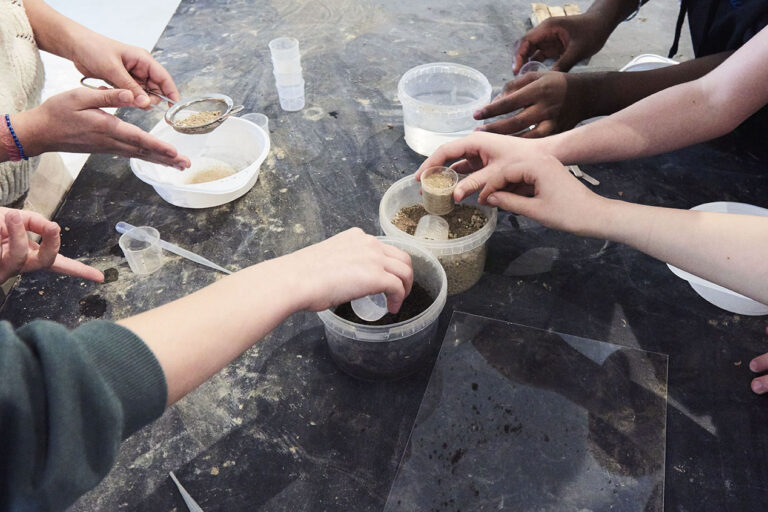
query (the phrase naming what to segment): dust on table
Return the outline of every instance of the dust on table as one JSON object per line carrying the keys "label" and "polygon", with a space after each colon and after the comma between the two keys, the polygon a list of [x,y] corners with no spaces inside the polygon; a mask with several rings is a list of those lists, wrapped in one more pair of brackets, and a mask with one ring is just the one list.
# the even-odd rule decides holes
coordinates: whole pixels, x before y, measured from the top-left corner
{"label": "dust on table", "polygon": [[[459,204],[449,213],[442,216],[449,223],[449,239],[455,239],[467,236],[481,229],[486,224],[488,220],[481,210],[473,206]],[[423,216],[428,214],[422,205],[414,205],[400,209],[392,220],[394,226],[410,235],[414,235],[418,222]]]}

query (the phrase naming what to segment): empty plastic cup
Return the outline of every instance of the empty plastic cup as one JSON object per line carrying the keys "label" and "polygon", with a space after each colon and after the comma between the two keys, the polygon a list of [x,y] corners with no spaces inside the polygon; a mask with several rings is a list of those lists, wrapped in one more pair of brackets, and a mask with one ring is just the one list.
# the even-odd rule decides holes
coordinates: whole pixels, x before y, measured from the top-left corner
{"label": "empty plastic cup", "polygon": [[381,293],[376,294],[363,297],[351,301],[351,306],[355,314],[361,319],[367,321],[375,321],[380,319],[387,314],[387,303],[385,294]]}
{"label": "empty plastic cup", "polygon": [[276,83],[281,108],[286,111],[297,111],[302,109],[305,104],[304,80],[303,79],[297,84],[284,86]]}
{"label": "empty plastic cup", "polygon": [[517,76],[523,75],[529,72],[544,72],[550,70],[544,63],[537,61],[530,61],[521,66]]}
{"label": "empty plastic cup", "polygon": [[458,174],[451,167],[429,167],[421,175],[422,198],[424,209],[429,213],[435,215],[444,215],[451,212],[454,207],[453,193],[458,181]]}
{"label": "empty plastic cup", "polygon": [[263,129],[269,139],[269,118],[265,114],[259,113],[250,113],[245,115],[240,116],[240,118],[248,121],[258,126]]}
{"label": "empty plastic cup", "polygon": [[141,226],[132,228],[122,235],[119,240],[119,244],[128,262],[130,268],[135,274],[144,275],[153,273],[160,268],[163,264],[162,250],[160,246],[160,238],[159,233],[155,228],[147,226]]}
{"label": "empty plastic cup", "polygon": [[299,47],[299,43],[297,39],[289,37],[280,37],[269,42],[269,46],[274,69],[275,73],[281,73],[300,74],[302,73]]}
{"label": "empty plastic cup", "polygon": [[448,222],[442,217],[435,215],[424,215],[418,222],[414,235],[417,238],[441,241],[448,240],[450,228]]}

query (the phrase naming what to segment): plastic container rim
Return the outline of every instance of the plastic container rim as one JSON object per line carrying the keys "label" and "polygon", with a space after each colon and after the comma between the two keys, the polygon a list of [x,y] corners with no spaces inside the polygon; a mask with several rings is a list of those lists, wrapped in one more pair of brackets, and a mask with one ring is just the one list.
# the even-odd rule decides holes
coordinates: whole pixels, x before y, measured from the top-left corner
{"label": "plastic container rim", "polygon": [[[486,96],[490,96],[492,92],[492,87],[490,83],[483,73],[471,67],[461,64],[446,62],[434,62],[420,65],[412,68],[405,72],[398,83],[398,98],[403,105],[407,103],[412,107],[418,107],[437,110],[467,110],[467,106],[473,105],[477,103],[482,103],[483,105],[487,103]],[[444,67],[453,68],[458,71],[464,71],[466,75],[476,79],[483,85],[488,94],[482,94],[479,99],[460,104],[450,105],[437,105],[433,103],[425,102],[414,98],[405,91],[405,81],[420,71],[432,67]],[[437,71],[440,73],[446,73],[446,71]]]}

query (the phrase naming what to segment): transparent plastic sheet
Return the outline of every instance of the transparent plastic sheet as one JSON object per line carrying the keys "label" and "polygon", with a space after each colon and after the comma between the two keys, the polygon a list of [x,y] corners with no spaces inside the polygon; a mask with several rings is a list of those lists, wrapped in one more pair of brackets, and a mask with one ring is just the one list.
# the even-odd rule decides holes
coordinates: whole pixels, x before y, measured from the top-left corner
{"label": "transparent plastic sheet", "polygon": [[397,473],[387,500],[385,511],[460,510],[514,510],[559,511],[588,510],[663,511],[668,356],[540,330],[464,313],[454,313]]}

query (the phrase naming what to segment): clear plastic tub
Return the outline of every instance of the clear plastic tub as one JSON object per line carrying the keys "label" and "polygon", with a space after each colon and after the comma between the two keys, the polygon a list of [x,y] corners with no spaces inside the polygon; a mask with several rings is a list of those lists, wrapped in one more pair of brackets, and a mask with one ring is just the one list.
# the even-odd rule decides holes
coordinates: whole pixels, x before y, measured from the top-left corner
{"label": "clear plastic tub", "polygon": [[469,134],[482,122],[473,119],[473,112],[490,102],[492,89],[491,85],[485,76],[477,70],[463,65],[451,63],[429,63],[412,68],[403,75],[398,84],[398,97],[403,107],[405,138],[407,144],[416,152],[428,157],[442,144]]}
{"label": "clear plastic tub", "polygon": [[383,196],[379,208],[379,221],[384,234],[390,237],[411,241],[428,250],[435,255],[445,270],[447,277],[449,295],[460,293],[470,288],[482,277],[487,253],[487,242],[496,227],[498,209],[478,204],[476,194],[464,199],[460,204],[475,206],[481,210],[488,220],[481,229],[465,237],[443,241],[419,239],[402,231],[393,224],[392,220],[401,208],[421,204],[420,183],[412,176],[407,176],[394,183]]}
{"label": "clear plastic tub", "polygon": [[276,83],[281,108],[286,111],[297,111],[303,109],[305,105],[305,91],[304,89],[305,83],[303,79],[297,84],[284,86]]}
{"label": "clear plastic tub", "polygon": [[445,272],[434,256],[413,242],[397,238],[377,237],[382,241],[410,253],[414,274],[414,280],[436,298],[426,310],[409,320],[385,326],[369,326],[348,321],[327,310],[317,313],[325,328],[326,339],[332,358],[341,369],[354,377],[367,380],[391,380],[407,376],[420,369],[428,355],[437,348],[439,341],[434,338],[439,316],[445,305],[447,293],[447,281]]}

